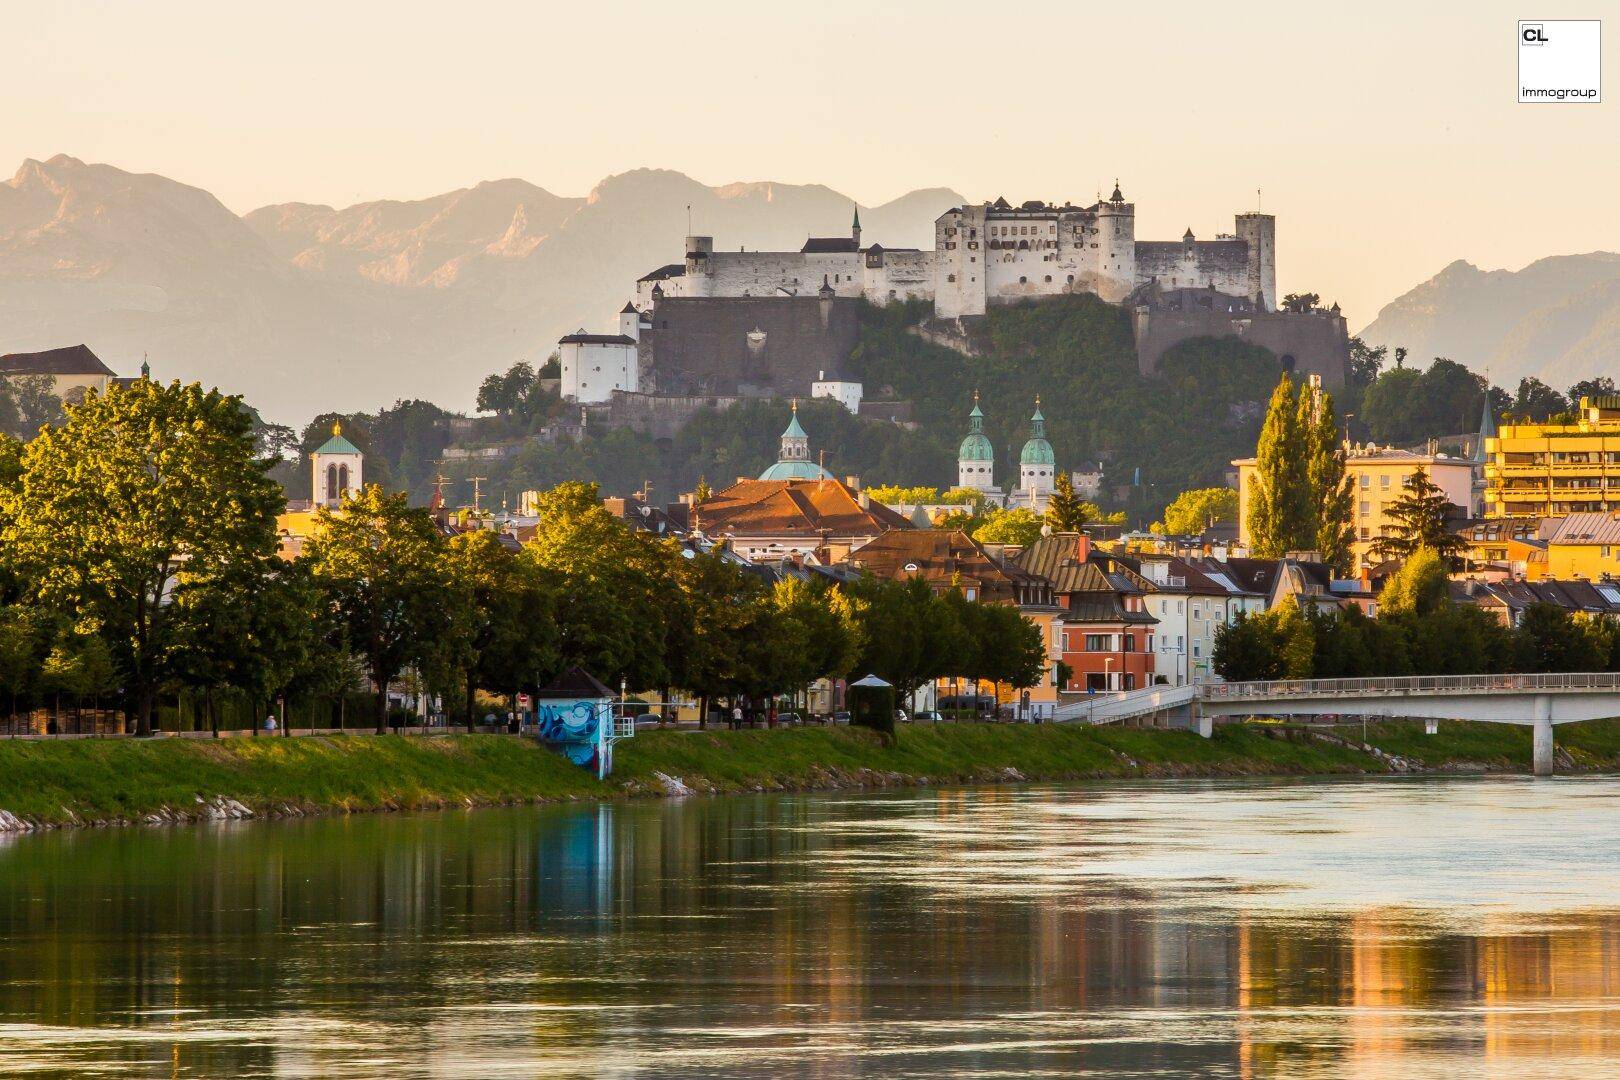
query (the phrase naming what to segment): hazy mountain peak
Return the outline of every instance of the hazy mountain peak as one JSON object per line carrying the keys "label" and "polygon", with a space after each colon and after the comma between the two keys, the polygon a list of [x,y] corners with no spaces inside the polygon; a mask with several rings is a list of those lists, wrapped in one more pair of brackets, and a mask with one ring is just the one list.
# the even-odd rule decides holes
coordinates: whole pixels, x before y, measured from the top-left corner
{"label": "hazy mountain peak", "polygon": [[1600,252],[1543,257],[1518,270],[1483,270],[1464,260],[1453,261],[1432,277],[1384,306],[1360,335],[1372,345],[1407,346],[1416,362],[1426,362],[1431,356],[1446,356],[1479,371],[1490,370],[1494,381],[1511,385],[1524,376],[1536,376],[1559,388],[1590,375],[1604,373],[1620,350],[1620,254]]}

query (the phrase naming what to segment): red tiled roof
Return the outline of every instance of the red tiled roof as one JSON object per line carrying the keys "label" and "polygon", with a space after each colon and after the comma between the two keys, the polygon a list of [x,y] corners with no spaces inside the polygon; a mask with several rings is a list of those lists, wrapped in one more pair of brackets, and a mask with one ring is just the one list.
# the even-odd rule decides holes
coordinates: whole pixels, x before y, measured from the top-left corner
{"label": "red tiled roof", "polygon": [[823,533],[837,537],[876,536],[893,529],[912,529],[910,521],[879,503],[871,502],[863,508],[859,494],[837,479],[815,480],[743,480],[719,492],[695,508],[696,525],[707,535],[733,534],[747,536],[817,536]]}

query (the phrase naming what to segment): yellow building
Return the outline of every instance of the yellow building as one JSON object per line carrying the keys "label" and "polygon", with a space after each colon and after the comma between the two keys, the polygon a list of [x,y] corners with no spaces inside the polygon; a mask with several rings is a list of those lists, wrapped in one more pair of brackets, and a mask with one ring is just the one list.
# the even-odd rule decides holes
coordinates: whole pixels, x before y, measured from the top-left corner
{"label": "yellow building", "polygon": [[1620,510],[1620,395],[1581,399],[1578,419],[1572,423],[1523,423],[1503,425],[1497,435],[1485,439],[1485,515],[1489,517],[1562,517],[1572,514]]}
{"label": "yellow building", "polygon": [[[1347,449],[1346,470],[1352,486],[1352,519],[1355,531],[1352,546],[1353,572],[1358,572],[1369,560],[1370,546],[1394,524],[1388,513],[1389,506],[1401,496],[1404,482],[1421,468],[1446,497],[1466,514],[1471,510],[1474,464],[1466,459],[1439,454],[1425,454],[1374,445],[1356,445]],[[1256,471],[1256,458],[1234,461],[1239,473],[1239,544],[1250,546],[1249,519],[1250,494]]]}
{"label": "yellow building", "polygon": [[1608,513],[1598,512],[1576,512],[1548,524],[1547,555],[1548,576],[1556,580],[1581,579],[1596,581],[1606,578],[1620,578],[1620,511]]}

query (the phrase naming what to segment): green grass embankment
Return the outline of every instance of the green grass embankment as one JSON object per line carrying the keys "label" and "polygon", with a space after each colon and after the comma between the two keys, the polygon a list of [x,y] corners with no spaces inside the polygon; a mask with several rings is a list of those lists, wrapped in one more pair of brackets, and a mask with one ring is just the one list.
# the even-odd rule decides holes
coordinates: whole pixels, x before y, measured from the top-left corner
{"label": "green grass embankment", "polygon": [[[1325,737],[1287,727],[1224,725],[1207,741],[1187,732],[1060,726],[948,724],[905,726],[892,747],[873,733],[845,728],[706,732],[645,731],[618,747],[615,775],[604,783],[531,741],[497,736],[240,738],[219,740],[0,740],[0,810],[39,824],[172,820],[205,816],[219,798],[235,800],[256,814],[321,813],[618,797],[665,793],[669,776],[701,792],[724,792],[1136,777],[1340,774],[1392,771],[1401,763],[1360,749],[1361,728],[1344,727]],[[1443,724],[1438,735],[1427,737],[1416,723],[1387,723],[1368,728],[1368,744],[1422,768],[1447,771],[1528,770],[1530,751],[1529,729],[1477,724]],[[1613,768],[1620,763],[1620,720],[1559,727],[1558,742],[1579,769]]]}

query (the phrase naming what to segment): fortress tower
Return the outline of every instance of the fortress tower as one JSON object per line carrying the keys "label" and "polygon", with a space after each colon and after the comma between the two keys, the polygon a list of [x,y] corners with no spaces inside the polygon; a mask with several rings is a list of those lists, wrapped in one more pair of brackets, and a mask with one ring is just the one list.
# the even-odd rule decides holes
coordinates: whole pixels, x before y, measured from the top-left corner
{"label": "fortress tower", "polygon": [[1247,243],[1248,294],[1251,299],[1259,295],[1264,311],[1275,311],[1277,307],[1275,252],[1275,216],[1258,212],[1252,212],[1236,215],[1236,235]]}
{"label": "fortress tower", "polygon": [[335,509],[339,507],[344,497],[361,491],[363,455],[360,450],[342,435],[341,421],[333,423],[332,437],[312,453],[312,496],[315,505]]}

